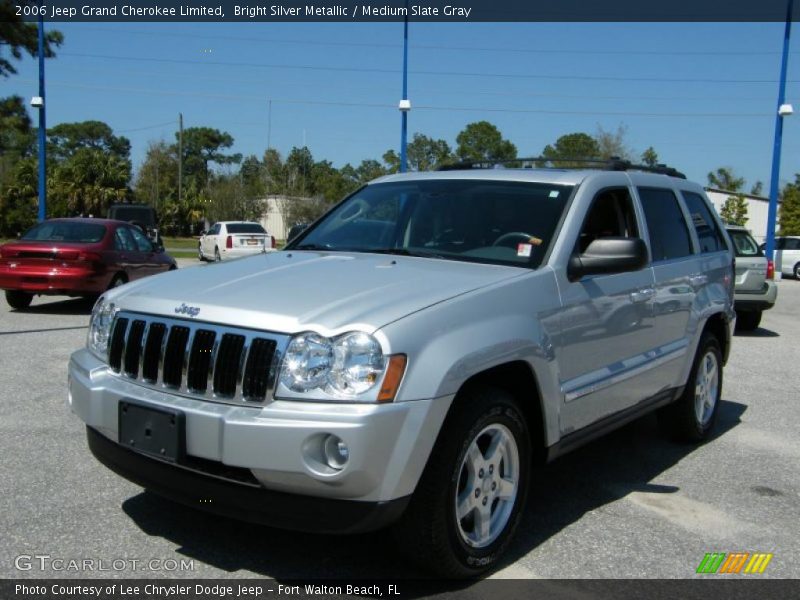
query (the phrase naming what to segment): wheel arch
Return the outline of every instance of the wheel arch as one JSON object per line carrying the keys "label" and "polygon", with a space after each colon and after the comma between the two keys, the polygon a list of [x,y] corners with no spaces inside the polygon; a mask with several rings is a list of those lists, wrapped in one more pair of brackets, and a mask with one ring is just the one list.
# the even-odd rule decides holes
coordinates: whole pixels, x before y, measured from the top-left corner
{"label": "wheel arch", "polygon": [[545,410],[541,388],[533,369],[526,361],[516,360],[494,366],[477,373],[466,379],[459,389],[449,411],[458,410],[459,398],[464,391],[476,386],[501,388],[513,396],[525,419],[531,439],[532,457],[535,462],[544,462],[546,454],[546,427]]}

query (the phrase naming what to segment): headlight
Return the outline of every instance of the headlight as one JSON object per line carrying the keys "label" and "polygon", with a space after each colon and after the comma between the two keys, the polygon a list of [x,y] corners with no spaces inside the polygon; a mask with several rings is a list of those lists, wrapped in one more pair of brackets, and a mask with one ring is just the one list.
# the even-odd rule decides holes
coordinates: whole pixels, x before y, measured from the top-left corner
{"label": "headlight", "polygon": [[334,363],[328,377],[329,384],[337,391],[346,395],[355,395],[363,393],[373,387],[383,372],[385,361],[379,342],[369,334],[363,333],[351,333],[338,338],[333,345]]}
{"label": "headlight", "polygon": [[324,386],[333,363],[333,351],[329,340],[321,336],[309,333],[300,335],[292,339],[287,349],[281,374],[281,382],[291,390],[303,392]]}
{"label": "headlight", "polygon": [[98,358],[106,362],[107,356],[108,346],[115,309],[114,302],[107,302],[102,296],[96,303],[93,309],[90,321],[87,339],[87,348]]}
{"label": "headlight", "polygon": [[[378,386],[384,376],[390,357],[384,356],[380,343],[372,335],[361,332],[351,332],[331,339],[309,332],[297,335],[289,343],[283,361],[280,377],[280,386],[286,397],[300,398],[311,392],[315,392],[313,398],[322,400],[355,399],[366,401],[392,401],[396,385],[389,396]],[[406,361],[403,356],[403,368]]]}

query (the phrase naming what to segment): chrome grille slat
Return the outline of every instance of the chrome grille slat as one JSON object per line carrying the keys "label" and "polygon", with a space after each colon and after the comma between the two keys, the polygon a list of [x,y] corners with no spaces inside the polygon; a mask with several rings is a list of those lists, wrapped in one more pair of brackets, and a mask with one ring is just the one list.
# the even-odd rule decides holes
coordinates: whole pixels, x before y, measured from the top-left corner
{"label": "chrome grille slat", "polygon": [[[263,404],[272,397],[281,357],[289,340],[289,336],[242,328],[222,326],[203,322],[120,311],[115,317],[109,347],[109,364],[113,373],[148,388],[221,403],[254,405]],[[255,346],[256,356],[252,354]]]}

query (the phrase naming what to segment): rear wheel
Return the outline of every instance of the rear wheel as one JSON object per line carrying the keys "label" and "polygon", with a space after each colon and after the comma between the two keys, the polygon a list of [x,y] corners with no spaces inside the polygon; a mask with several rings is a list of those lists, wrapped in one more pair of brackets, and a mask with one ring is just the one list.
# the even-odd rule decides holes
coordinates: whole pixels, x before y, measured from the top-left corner
{"label": "rear wheel", "polygon": [[688,441],[705,441],[709,436],[715,423],[720,402],[723,378],[722,356],[718,340],[715,336],[709,333],[704,333],[698,348],[690,375],[682,395],[676,402],[661,409],[659,415],[662,424],[675,438]]}
{"label": "rear wheel", "polygon": [[406,555],[426,568],[446,577],[472,577],[493,567],[506,549],[519,523],[527,494],[530,464],[530,441],[527,426],[512,396],[504,390],[492,387],[476,387],[462,393],[442,427],[442,431],[406,512],[393,531]]}
{"label": "rear wheel", "polygon": [[15,290],[8,290],[4,292],[6,300],[10,307],[16,310],[23,310],[29,307],[32,301],[32,294],[26,292]]}
{"label": "rear wheel", "polygon": [[220,262],[221,260],[221,256],[218,247],[215,247],[214,254],[214,258],[215,262]]}
{"label": "rear wheel", "polygon": [[795,279],[800,279],[800,262],[798,262],[798,263],[794,265],[793,272]]}
{"label": "rear wheel", "polygon": [[736,329],[743,331],[752,331],[758,328],[762,317],[762,311],[749,311],[737,313]]}

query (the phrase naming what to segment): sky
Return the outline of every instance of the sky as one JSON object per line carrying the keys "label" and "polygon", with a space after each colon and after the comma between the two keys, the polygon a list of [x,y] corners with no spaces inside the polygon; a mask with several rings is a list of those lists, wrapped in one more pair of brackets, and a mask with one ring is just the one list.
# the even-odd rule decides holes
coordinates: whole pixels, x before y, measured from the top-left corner
{"label": "sky", "polygon": [[[747,180],[747,189],[758,179],[769,189],[783,30],[783,23],[411,23],[409,27],[409,140],[416,131],[455,145],[456,136],[470,121],[489,120],[516,145],[520,156],[538,156],[546,145],[567,133],[627,130],[625,140],[638,156],[651,145],[663,161],[705,185],[707,172],[725,165]],[[48,124],[100,119],[131,140],[134,171],[141,164],[150,141],[174,141],[180,112],[186,126],[209,126],[228,132],[236,139],[232,151],[261,157],[268,144],[285,155],[295,146],[307,145],[316,160],[328,159],[337,167],[379,157],[388,149],[399,150],[403,23],[62,23],[47,25],[63,32],[66,42],[46,64]],[[0,80],[0,96],[18,94],[28,99],[38,92],[37,61],[27,56],[16,64],[19,74]],[[785,118],[781,180],[789,182],[800,169],[800,116]],[[800,112],[800,53],[795,42],[790,48],[787,99]]]}

